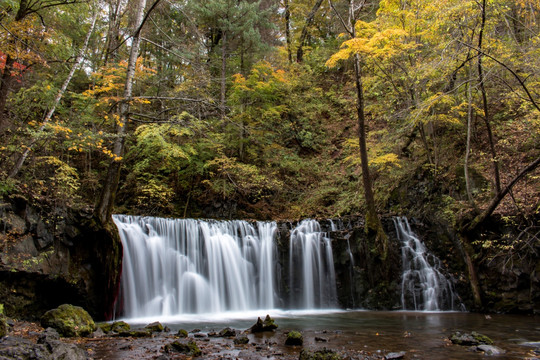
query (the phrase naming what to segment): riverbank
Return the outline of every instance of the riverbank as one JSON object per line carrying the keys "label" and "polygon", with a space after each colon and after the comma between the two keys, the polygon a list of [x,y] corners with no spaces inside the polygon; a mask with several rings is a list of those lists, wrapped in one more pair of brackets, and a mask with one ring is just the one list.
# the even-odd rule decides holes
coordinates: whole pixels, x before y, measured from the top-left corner
{"label": "riverbank", "polygon": [[[119,360],[124,359],[185,359],[193,356],[165,350],[169,344],[194,342],[201,351],[200,359],[299,359],[302,350],[312,352],[326,349],[334,352],[338,359],[362,359],[369,360],[390,358],[400,355],[405,359],[484,359],[488,354],[474,346],[462,346],[453,344],[449,339],[454,332],[471,333],[475,331],[485,335],[493,340],[493,345],[502,350],[503,354],[497,355],[497,360],[530,359],[540,359],[540,319],[534,316],[493,314],[487,315],[456,312],[399,312],[343,311],[342,312],[281,316],[274,318],[279,327],[274,331],[258,333],[245,332],[254,323],[253,319],[233,319],[210,322],[202,321],[163,322],[169,329],[143,337],[114,334],[105,335],[98,330],[92,337],[60,339],[63,343],[76,345],[85,350],[89,359]],[[14,322],[9,337],[21,337],[37,343],[44,330],[38,324],[27,322]],[[301,333],[304,341],[302,346],[285,345],[288,333],[293,330]],[[234,335],[219,337],[220,330],[229,327],[234,330]],[[146,323],[129,322],[132,329],[144,328]],[[246,336],[248,344],[240,344],[234,340]],[[187,329],[187,337],[180,337],[179,329]],[[0,359],[3,346],[0,342]]]}

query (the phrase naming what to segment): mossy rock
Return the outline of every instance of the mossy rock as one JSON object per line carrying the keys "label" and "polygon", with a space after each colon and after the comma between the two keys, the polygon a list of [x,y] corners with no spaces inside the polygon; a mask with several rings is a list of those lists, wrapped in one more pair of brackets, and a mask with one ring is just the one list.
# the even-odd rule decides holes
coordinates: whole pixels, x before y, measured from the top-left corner
{"label": "mossy rock", "polygon": [[116,321],[112,323],[101,323],[97,324],[98,327],[102,329],[104,333],[109,334],[107,333],[113,332],[117,333],[130,331],[130,325],[127,323],[123,321]]}
{"label": "mossy rock", "polygon": [[275,322],[273,318],[272,318],[268,315],[266,315],[266,317],[264,321],[259,317],[257,320],[256,324],[253,325],[250,329],[252,333],[262,332],[269,331],[273,331],[278,328],[278,326]]}
{"label": "mossy rock", "polygon": [[0,314],[0,339],[8,334],[9,326],[7,322],[7,320],[4,316]]}
{"label": "mossy rock", "polygon": [[136,330],[123,331],[118,333],[118,336],[123,337],[133,337],[137,338],[152,337],[152,331],[148,329],[134,329]]}
{"label": "mossy rock", "polygon": [[245,335],[240,335],[234,339],[234,344],[239,345],[244,345],[249,343],[249,338]]}
{"label": "mossy rock", "polygon": [[150,324],[149,324],[145,326],[145,329],[147,329],[151,331],[152,332],[163,332],[164,328],[162,324],[159,322],[155,322]]}
{"label": "mossy rock", "polygon": [[233,329],[229,327],[222,329],[218,334],[219,337],[235,337],[236,335],[236,331]]}
{"label": "mossy rock", "polygon": [[458,345],[467,346],[480,345],[484,344],[485,345],[490,345],[494,342],[488,337],[482,334],[473,331],[472,333],[468,334],[469,333],[462,334],[459,332],[452,334],[450,338],[451,342]]}
{"label": "mossy rock", "polygon": [[188,333],[187,330],[183,329],[180,329],[177,333],[176,335],[181,338],[186,338],[188,337]]}
{"label": "mossy rock", "polygon": [[87,311],[80,307],[67,304],[63,304],[57,308],[46,312],[41,318],[41,324],[44,328],[51,327],[58,331],[61,336],[68,337],[77,337],[86,336],[92,333],[96,330],[96,326],[92,318]]}
{"label": "mossy rock", "polygon": [[287,338],[285,342],[285,345],[302,345],[303,343],[303,337],[301,333],[297,331],[291,331],[287,334]]}
{"label": "mossy rock", "polygon": [[335,352],[335,351],[324,348],[324,349],[312,352],[304,349],[300,352],[299,360],[341,360],[344,358]]}
{"label": "mossy rock", "polygon": [[178,353],[185,354],[189,356],[197,357],[202,355],[202,352],[194,341],[190,341],[186,343],[185,342],[175,341],[175,342],[165,345],[164,352],[169,353]]}

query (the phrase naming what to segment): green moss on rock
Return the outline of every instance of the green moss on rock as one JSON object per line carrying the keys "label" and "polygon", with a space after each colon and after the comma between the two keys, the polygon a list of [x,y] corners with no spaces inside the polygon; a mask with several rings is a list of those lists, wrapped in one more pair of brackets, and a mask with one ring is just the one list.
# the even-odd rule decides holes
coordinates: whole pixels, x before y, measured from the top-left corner
{"label": "green moss on rock", "polygon": [[302,345],[303,343],[303,337],[301,333],[297,331],[291,331],[287,334],[287,338],[285,342],[285,345]]}
{"label": "green moss on rock", "polygon": [[44,328],[51,327],[58,331],[61,336],[68,337],[75,337],[86,336],[92,333],[96,330],[96,326],[91,316],[83,308],[67,304],[63,304],[57,308],[46,312],[41,319],[41,324]]}
{"label": "green moss on rock", "polygon": [[187,330],[184,329],[180,329],[177,334],[178,337],[182,338],[186,338],[188,337],[188,333]]}
{"label": "green moss on rock", "polygon": [[1,338],[7,335],[9,327],[6,319],[1,313],[0,316],[0,338]]}
{"label": "green moss on rock", "polygon": [[175,341],[175,342],[165,345],[164,352],[169,353],[178,353],[185,354],[189,356],[197,357],[202,355],[202,352],[194,341],[190,341],[186,343],[185,342]]}
{"label": "green moss on rock", "polygon": [[152,332],[163,332],[164,328],[162,324],[159,322],[156,322],[149,324],[144,327]]}
{"label": "green moss on rock", "polygon": [[100,323],[96,325],[103,330],[103,332],[107,334],[111,332],[119,333],[124,332],[130,331],[130,325],[127,323],[123,321],[116,321],[112,323]]}
{"label": "green moss on rock", "polygon": [[299,360],[339,360],[343,359],[340,355],[335,352],[335,351],[324,348],[324,349],[312,352],[304,349],[300,352]]}
{"label": "green moss on rock", "polygon": [[249,343],[249,338],[245,335],[240,335],[234,339],[234,344],[239,345],[244,345]]}

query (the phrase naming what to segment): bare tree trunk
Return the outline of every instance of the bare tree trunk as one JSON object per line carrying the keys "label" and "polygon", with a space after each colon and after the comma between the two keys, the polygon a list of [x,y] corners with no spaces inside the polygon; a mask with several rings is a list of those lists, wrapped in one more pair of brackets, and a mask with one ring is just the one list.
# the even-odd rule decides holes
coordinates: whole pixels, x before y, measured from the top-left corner
{"label": "bare tree trunk", "polygon": [[8,54],[6,58],[6,62],[4,68],[0,81],[0,135],[7,126],[7,119],[4,114],[6,104],[8,95],[11,88],[12,81],[13,77],[11,71],[15,62],[13,58]]}
{"label": "bare tree trunk", "polygon": [[117,132],[112,152],[113,157],[109,166],[108,171],[95,212],[95,215],[99,218],[102,223],[106,223],[110,220],[119,183],[122,155],[123,157],[128,116],[132,94],[137,59],[139,54],[141,39],[140,31],[144,21],[144,12],[146,5],[146,0],[139,0],[135,21],[134,22],[132,42],[128,64],[125,84],[124,88],[123,99],[119,107],[119,118],[117,124]]}
{"label": "bare tree trunk", "polygon": [[317,0],[310,12],[306,18],[306,22],[302,30],[301,35],[299,41],[297,52],[297,57],[296,61],[300,63],[301,62],[303,61],[303,47],[308,34],[309,27],[310,27],[313,21],[315,16],[323,1],[324,0]]}
{"label": "bare tree trunk", "polygon": [[90,27],[87,34],[82,48],[80,49],[75,61],[68,75],[54,100],[53,104],[47,113],[33,141],[26,148],[19,158],[17,162],[8,177],[11,178],[15,177],[19,172],[38,139],[51,119],[67,88],[75,72],[81,64],[88,46],[89,41],[94,29],[98,14],[97,8],[94,13]]}
{"label": "bare tree trunk", "polygon": [[121,0],[108,0],[109,10],[109,20],[107,36],[107,45],[103,62],[105,66],[106,65],[117,60],[118,54],[119,41],[120,27],[120,16]]}
{"label": "bare tree trunk", "polygon": [[470,66],[469,68],[469,80],[467,83],[467,98],[468,102],[467,119],[466,147],[465,153],[464,166],[464,174],[466,187],[466,191],[468,200],[472,206],[475,206],[474,199],[472,195],[470,180],[469,171],[469,163],[471,142],[472,124],[472,117],[473,113],[472,104],[472,91],[470,71]]}

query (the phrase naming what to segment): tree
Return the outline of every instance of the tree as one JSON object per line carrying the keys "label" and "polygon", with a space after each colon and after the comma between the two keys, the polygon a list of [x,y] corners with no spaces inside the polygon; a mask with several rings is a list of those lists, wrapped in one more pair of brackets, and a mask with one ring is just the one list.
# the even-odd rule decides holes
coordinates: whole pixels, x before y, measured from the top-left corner
{"label": "tree", "polygon": [[125,140],[127,133],[126,127],[127,127],[130,104],[132,100],[134,79],[141,41],[141,31],[145,21],[160,0],[156,0],[145,16],[146,0],[139,0],[133,26],[131,38],[131,45],[123,94],[123,97],[119,106],[118,114],[116,138],[114,142],[112,153],[113,157],[110,163],[95,212],[96,217],[104,224],[110,221],[119,182],[121,163],[124,152]]}

